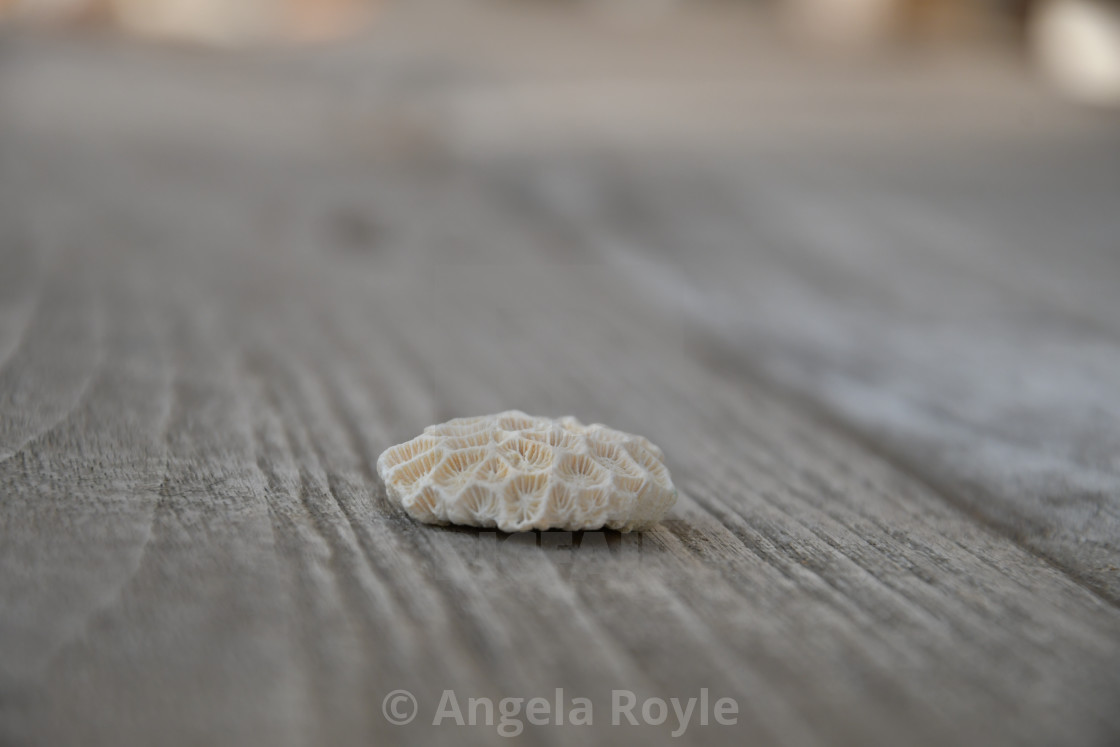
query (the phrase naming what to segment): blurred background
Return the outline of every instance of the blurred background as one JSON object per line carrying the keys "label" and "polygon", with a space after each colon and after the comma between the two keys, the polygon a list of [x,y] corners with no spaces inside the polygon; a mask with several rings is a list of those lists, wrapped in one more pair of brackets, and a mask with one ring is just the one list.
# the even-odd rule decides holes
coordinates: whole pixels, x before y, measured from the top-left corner
{"label": "blurred background", "polygon": [[[1058,90],[1080,101],[1112,106],[1120,102],[1120,5],[1112,0],[723,0],[499,0],[465,4],[498,6],[505,13],[526,12],[532,5],[553,6],[553,10],[572,16],[593,16],[619,24],[652,24],[673,26],[685,16],[720,5],[742,6],[755,17],[738,21],[752,26],[762,25],[804,46],[837,53],[868,55],[934,45],[992,44],[1021,57],[1025,65],[1042,73]],[[284,42],[322,42],[361,35],[377,20],[388,0],[244,0],[230,3],[217,0],[0,0],[0,19],[29,28],[62,27],[78,30],[112,30],[145,38],[226,46]]]}

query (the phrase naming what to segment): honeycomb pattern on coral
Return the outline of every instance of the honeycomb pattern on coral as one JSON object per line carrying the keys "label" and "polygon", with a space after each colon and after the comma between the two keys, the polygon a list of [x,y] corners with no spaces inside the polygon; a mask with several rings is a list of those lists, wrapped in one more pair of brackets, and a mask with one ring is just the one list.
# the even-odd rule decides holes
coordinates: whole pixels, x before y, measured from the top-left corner
{"label": "honeycomb pattern on coral", "polygon": [[608,528],[624,532],[646,529],[659,522],[678,497],[659,448],[646,439],[597,424],[585,426],[570,416],[556,420],[510,411],[488,416],[455,419],[443,424],[428,426],[420,436],[384,451],[377,461],[377,471],[386,485],[388,496],[413,517],[425,523],[494,527],[507,532],[550,529],[585,530]]}

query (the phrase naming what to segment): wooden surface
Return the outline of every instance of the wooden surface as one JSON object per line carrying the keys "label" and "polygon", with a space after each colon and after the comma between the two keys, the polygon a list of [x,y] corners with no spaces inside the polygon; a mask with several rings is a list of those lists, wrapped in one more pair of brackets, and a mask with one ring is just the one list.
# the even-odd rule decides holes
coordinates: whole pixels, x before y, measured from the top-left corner
{"label": "wooden surface", "polygon": [[[852,77],[745,48],[734,23],[700,19],[672,37],[693,54],[667,61],[657,30],[643,32],[398,11],[370,39],[331,51],[221,56],[75,40],[0,39],[0,744],[466,744],[495,742],[495,727],[430,726],[442,690],[468,697],[588,696],[596,707],[594,728],[528,727],[522,741],[544,744],[1115,744],[1120,735],[1120,149],[1113,121],[1062,107],[990,58],[965,69],[928,64]],[[380,451],[440,419],[513,408],[606,423],[646,435],[664,448],[682,499],[660,528],[640,536],[548,533],[521,538],[417,525],[388,503],[371,465]],[[610,727],[610,689],[660,697],[733,696],[741,711],[736,727]],[[416,694],[422,718],[398,728],[381,717],[382,697],[400,687]]]}

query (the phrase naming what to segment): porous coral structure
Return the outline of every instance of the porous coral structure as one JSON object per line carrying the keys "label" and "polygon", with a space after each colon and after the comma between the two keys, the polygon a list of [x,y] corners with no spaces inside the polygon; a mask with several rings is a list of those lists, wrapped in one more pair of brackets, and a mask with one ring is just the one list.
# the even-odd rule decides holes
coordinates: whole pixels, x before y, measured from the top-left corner
{"label": "porous coral structure", "polygon": [[570,416],[554,420],[510,410],[496,415],[455,419],[443,424],[428,426],[420,436],[384,451],[376,463],[390,499],[402,506],[411,516],[425,523],[495,527],[508,533],[537,529],[591,530],[605,527],[624,532],[647,529],[657,523],[673,505],[677,496],[660,449],[646,439],[597,424],[585,426]]}

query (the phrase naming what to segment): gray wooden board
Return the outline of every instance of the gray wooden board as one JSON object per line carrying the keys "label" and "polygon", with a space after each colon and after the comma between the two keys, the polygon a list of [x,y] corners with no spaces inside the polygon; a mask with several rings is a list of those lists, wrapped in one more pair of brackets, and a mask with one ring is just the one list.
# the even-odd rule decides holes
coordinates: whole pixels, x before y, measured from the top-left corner
{"label": "gray wooden board", "polygon": [[[590,697],[596,708],[593,728],[526,726],[525,739],[539,744],[1112,744],[1120,733],[1120,612],[1117,608],[1117,354],[1115,156],[1107,125],[1076,120],[1077,140],[1033,130],[995,148],[985,135],[914,149],[849,150],[831,134],[792,154],[780,125],[705,143],[702,152],[596,139],[594,128],[570,144],[480,141],[465,102],[505,97],[417,52],[329,57],[312,70],[287,60],[214,61],[188,52],[4,39],[0,76],[0,742],[15,744],[464,744],[496,741],[496,728],[429,724],[444,689],[466,697]],[[645,434],[664,448],[682,499],[661,527],[639,536],[550,533],[522,538],[417,524],[388,502],[371,465],[380,451],[440,419],[513,407],[598,421]],[[689,726],[611,727],[611,689],[667,699],[701,691],[738,701],[737,726]],[[381,699],[398,687],[415,693],[423,717],[401,728],[384,720]]]}
{"label": "gray wooden board", "polygon": [[[1047,557],[1114,602],[1120,599],[1120,346],[1120,303],[1120,216],[1112,207],[1120,193],[1120,151],[1110,134],[1095,150],[1066,146],[1065,160],[1052,165],[1021,147],[997,149],[976,166],[971,151],[931,175],[924,159],[911,157],[873,173],[829,154],[783,155],[780,166],[765,155],[749,154],[730,165],[652,167],[628,162],[611,170],[590,164],[522,174],[516,191],[638,277],[689,320],[719,365],[752,374],[821,408],[973,514]],[[994,196],[977,201],[958,194],[969,187]],[[1023,161],[1042,161],[1033,174]]]}

